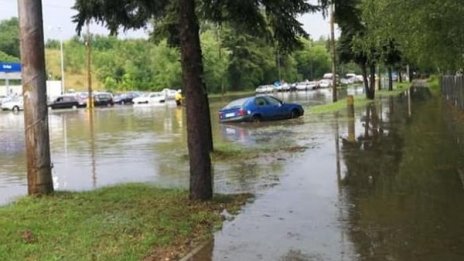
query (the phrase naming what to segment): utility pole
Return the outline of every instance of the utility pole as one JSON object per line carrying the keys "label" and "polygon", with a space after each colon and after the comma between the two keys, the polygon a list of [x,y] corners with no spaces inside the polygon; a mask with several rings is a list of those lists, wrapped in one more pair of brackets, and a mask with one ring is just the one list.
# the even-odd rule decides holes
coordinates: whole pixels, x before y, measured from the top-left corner
{"label": "utility pole", "polygon": [[18,0],[19,25],[20,29],[20,45],[22,68],[22,76],[24,107],[25,137],[27,164],[27,173],[28,195],[38,195],[53,193],[53,185],[51,169],[49,129],[48,124],[48,113],[46,87],[44,40],[42,10],[42,0]]}
{"label": "utility pole", "polygon": [[87,21],[86,26],[87,34],[86,36],[87,38],[85,43],[87,51],[87,77],[88,91],[88,95],[87,108],[89,109],[93,109],[94,105],[93,100],[92,88],[91,69],[91,38],[89,26],[89,21]]}
{"label": "utility pole", "polygon": [[335,43],[334,24],[334,6],[333,2],[330,6],[330,11],[331,15],[330,20],[331,42],[332,63],[332,70],[333,80],[332,84],[333,102],[335,102],[338,100],[337,95],[337,87],[336,66],[336,47]]}
{"label": "utility pole", "polygon": [[60,57],[61,81],[62,94],[66,93],[65,92],[65,81],[64,64],[64,59],[63,46],[63,42],[62,31],[61,27],[58,27],[58,29],[60,33]]}
{"label": "utility pole", "polygon": [[276,50],[277,58],[277,66],[278,70],[279,84],[282,84],[281,69],[280,56],[279,47],[278,45]]}

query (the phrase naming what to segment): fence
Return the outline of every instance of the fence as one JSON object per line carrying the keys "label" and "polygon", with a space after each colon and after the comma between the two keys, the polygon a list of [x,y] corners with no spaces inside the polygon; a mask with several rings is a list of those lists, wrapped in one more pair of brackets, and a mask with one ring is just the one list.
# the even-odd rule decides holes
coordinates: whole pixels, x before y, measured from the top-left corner
{"label": "fence", "polygon": [[443,76],[440,83],[442,94],[445,100],[446,100],[455,106],[462,110],[464,110],[464,76],[460,75],[461,76]]}

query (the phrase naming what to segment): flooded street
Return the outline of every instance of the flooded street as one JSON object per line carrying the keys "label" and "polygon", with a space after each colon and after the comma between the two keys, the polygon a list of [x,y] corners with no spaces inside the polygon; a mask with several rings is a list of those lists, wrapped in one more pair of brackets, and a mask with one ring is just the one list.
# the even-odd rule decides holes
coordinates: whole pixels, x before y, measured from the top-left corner
{"label": "flooded street", "polygon": [[[54,185],[56,190],[86,190],[123,182],[152,182],[162,185],[188,188],[189,177],[187,156],[185,108],[177,108],[174,103],[166,106],[116,106],[112,108],[96,108],[93,115],[84,109],[49,111],[49,123]],[[26,181],[26,164],[24,142],[24,121],[22,112],[16,113],[5,111],[0,111],[0,172],[0,204],[8,203],[16,197],[27,194]],[[219,126],[216,112],[231,99],[211,99],[211,113],[215,143],[230,142],[242,136],[242,144],[254,146],[252,138],[259,142],[261,134],[278,133],[285,136],[286,123],[279,123],[273,127],[262,130]],[[215,191],[224,193],[239,190],[250,191],[261,178],[257,176],[256,180],[246,179],[247,185],[236,175],[229,176],[228,167],[217,165],[215,171],[216,182]],[[289,93],[280,93],[276,96],[285,100],[295,100],[307,106],[325,103],[331,99],[330,93],[325,90],[315,92]],[[267,173],[267,168],[263,167],[263,174]]]}
{"label": "flooded street", "polygon": [[[216,193],[255,193],[255,199],[247,204],[234,220],[226,222],[222,230],[215,233],[214,240],[189,260],[464,260],[464,182],[459,175],[464,155],[450,129],[442,101],[423,90],[414,91],[410,96],[388,98],[355,111],[354,117],[349,117],[347,113],[310,115],[311,106],[331,102],[330,93],[326,90],[276,95],[286,101],[299,101],[306,110],[305,116],[298,119],[251,125],[219,125],[216,111],[229,100],[211,99],[211,107],[214,141],[216,145],[271,151],[262,157],[238,162],[214,162],[214,188]],[[54,183],[56,190],[86,190],[123,182],[151,182],[163,186],[188,187],[188,168],[184,110],[173,106],[147,107],[117,106],[113,108],[96,109],[93,115],[84,110],[51,111],[49,117]],[[16,197],[26,194],[26,176],[23,113],[0,112],[0,205],[10,202]]]}

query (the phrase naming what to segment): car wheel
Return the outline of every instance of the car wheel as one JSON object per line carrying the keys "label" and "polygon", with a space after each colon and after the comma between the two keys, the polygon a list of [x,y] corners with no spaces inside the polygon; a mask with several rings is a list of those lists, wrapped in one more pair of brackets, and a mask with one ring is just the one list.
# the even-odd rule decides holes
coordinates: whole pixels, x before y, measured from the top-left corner
{"label": "car wheel", "polygon": [[293,109],[291,112],[291,118],[298,118],[300,115],[299,111],[297,109]]}
{"label": "car wheel", "polygon": [[126,103],[123,101],[121,101],[120,104],[123,105]]}
{"label": "car wheel", "polygon": [[257,123],[261,122],[262,119],[261,118],[259,115],[254,115],[251,119],[252,122]]}
{"label": "car wheel", "polygon": [[18,106],[14,106],[12,109],[13,112],[19,112],[19,107]]}

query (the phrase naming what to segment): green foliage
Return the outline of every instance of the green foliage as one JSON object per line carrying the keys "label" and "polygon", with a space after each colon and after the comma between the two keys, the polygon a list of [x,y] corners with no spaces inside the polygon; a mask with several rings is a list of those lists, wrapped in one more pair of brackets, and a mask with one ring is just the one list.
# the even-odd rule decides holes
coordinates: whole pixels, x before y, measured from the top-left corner
{"label": "green foliage", "polygon": [[278,79],[276,65],[276,53],[273,47],[268,45],[264,40],[252,37],[246,34],[242,34],[230,28],[223,30],[222,37],[223,44],[230,52],[230,60],[228,70],[228,77],[230,85],[229,91],[230,90],[234,91],[252,88],[256,88],[257,85],[265,83],[270,83]]}
{"label": "green foliage", "polygon": [[55,49],[59,50],[60,48],[60,41],[55,39],[48,39],[45,44],[45,48],[51,49]]}
{"label": "green foliage", "polygon": [[[93,74],[106,90],[117,92],[121,91],[136,90],[156,91],[166,88],[182,88],[182,80],[179,49],[169,46],[166,40],[155,43],[139,39],[132,39],[120,40],[111,36],[93,35],[92,40],[92,66]],[[278,80],[277,54],[274,47],[265,41],[241,34],[226,26],[219,29],[213,26],[206,26],[201,35],[204,63],[204,79],[209,93],[219,93],[223,91],[254,90],[259,84],[268,84]],[[323,42],[317,42],[301,39],[304,48],[288,54],[279,54],[280,72],[282,79],[288,82],[319,78],[330,69],[330,57]],[[72,75],[86,75],[86,47],[82,38],[76,37],[63,42],[65,69],[69,80],[73,79]],[[50,50],[59,51],[59,41],[49,40],[47,44]],[[48,66],[53,62],[59,62],[58,58],[47,62]],[[52,71],[53,74],[59,75],[59,71]],[[59,69],[59,63],[52,68]],[[11,56],[9,60],[16,60]],[[82,79],[81,84],[86,81]]]}
{"label": "green foliage", "polygon": [[168,46],[166,41],[164,41],[152,49],[151,61],[153,65],[154,83],[155,89],[160,90],[164,88],[178,88],[182,86],[182,74],[180,60],[180,54],[178,48],[172,48]]}
{"label": "green foliage", "polygon": [[430,67],[430,64],[443,70],[455,70],[464,66],[464,60],[462,56],[462,51],[464,47],[464,29],[462,25],[464,22],[464,8],[461,0],[424,1],[417,5],[414,1],[406,1],[392,0],[386,7],[384,13],[390,13],[385,18],[386,22],[391,25],[391,31],[396,35],[406,54],[409,60],[414,62],[422,67]]}
{"label": "green foliage", "polygon": [[312,80],[322,78],[323,74],[331,70],[331,60],[330,55],[325,46],[324,42],[314,42],[305,39],[301,39],[304,47],[300,50],[294,52],[293,56],[296,61],[296,67],[299,78],[298,80],[303,80],[307,79]]}
{"label": "green foliage", "polygon": [[15,57],[7,54],[2,51],[0,51],[0,61],[5,62],[18,62],[21,60],[17,57]]}
{"label": "green foliage", "polygon": [[219,38],[220,36],[220,30],[207,30],[201,34],[202,50],[203,55],[204,59],[204,71],[205,75],[204,79],[209,93],[217,93],[222,92],[223,88],[225,88],[227,84],[227,70],[229,66],[230,62],[229,56],[230,54],[230,50],[222,46]]}
{"label": "green foliage", "polygon": [[357,59],[350,51],[363,51],[369,61],[380,61],[390,65],[398,64],[401,59],[411,65],[419,66],[421,70],[428,70],[455,71],[464,66],[464,59],[462,53],[464,46],[464,28],[460,25],[464,24],[464,7],[461,0],[425,1],[379,0],[335,0],[337,22],[342,29],[341,44],[339,51],[342,62]]}
{"label": "green foliage", "polygon": [[2,52],[10,57],[15,57],[20,58],[19,39],[19,23],[18,18],[14,17],[8,20],[4,20],[0,22],[0,52]]}

